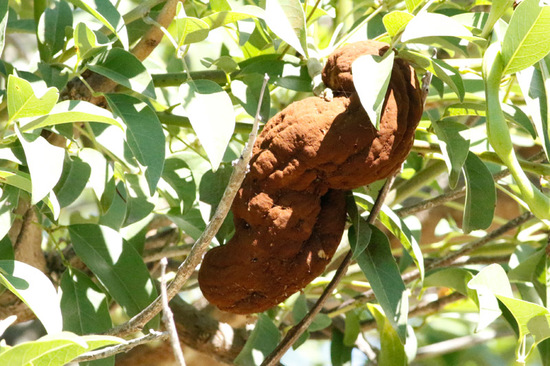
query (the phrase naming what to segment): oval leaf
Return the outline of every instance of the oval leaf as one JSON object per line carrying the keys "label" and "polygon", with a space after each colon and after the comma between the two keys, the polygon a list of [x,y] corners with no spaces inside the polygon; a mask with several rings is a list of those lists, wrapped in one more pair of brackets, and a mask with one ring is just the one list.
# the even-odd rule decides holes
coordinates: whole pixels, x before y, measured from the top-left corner
{"label": "oval leaf", "polygon": [[[119,232],[107,227],[93,224],[78,224],[69,226],[69,233],[76,253],[92,271],[114,299],[119,303],[129,316],[134,316],[151,303],[157,296],[157,292],[147,269],[141,257],[133,247],[124,241]],[[148,323],[150,327],[156,328],[158,324],[158,317]]]}
{"label": "oval leaf", "polygon": [[190,121],[192,126],[207,154],[212,166],[213,171],[218,168],[233,133],[235,126],[235,120],[233,106],[230,98],[224,90],[217,84],[208,80],[196,80],[181,85],[180,90],[180,95],[183,100],[182,105]]}
{"label": "oval leaf", "polygon": [[163,169],[165,154],[165,138],[161,124],[155,112],[146,104],[134,97],[123,94],[108,94],[106,98],[110,107],[126,123],[126,140],[135,157],[141,165],[145,167],[145,175],[149,188],[149,192],[152,196],[154,192]]}
{"label": "oval leaf", "polygon": [[26,117],[33,117],[47,114],[51,111],[58,99],[59,95],[57,88],[48,88],[41,97],[37,97],[30,83],[26,80],[13,75],[9,75],[8,80],[7,93],[8,103],[7,103],[10,120],[14,120]]}
{"label": "oval leaf", "polygon": [[487,229],[491,224],[493,219],[496,202],[496,191],[494,181],[492,175],[484,163],[474,154],[469,152],[463,168],[466,180],[466,199],[464,211],[462,228],[465,233],[475,230],[482,229]]}
{"label": "oval leaf", "polygon": [[469,152],[470,141],[468,127],[460,123],[448,120],[431,123],[437,136],[439,144],[449,172],[449,186],[454,189],[457,185],[464,162],[465,162]]}
{"label": "oval leaf", "polygon": [[112,80],[121,85],[150,98],[156,98],[153,82],[151,76],[143,64],[132,54],[120,48],[113,48],[108,53],[106,57],[96,64],[87,66],[89,69]]}
{"label": "oval leaf", "polygon": [[399,34],[406,26],[409,22],[414,16],[406,12],[400,11],[393,11],[383,16],[383,23],[388,33],[392,38]]}
{"label": "oval leaf", "polygon": [[423,12],[409,21],[401,36],[401,41],[406,42],[421,38],[430,37],[450,36],[455,37],[470,39],[473,37],[471,32],[461,24],[455,20],[442,14]]}
{"label": "oval leaf", "polygon": [[60,179],[63,168],[63,164],[65,153],[65,149],[49,144],[47,140],[40,136],[30,143],[16,127],[16,132],[25,152],[25,155],[30,173],[32,185],[32,204],[35,204],[44,198],[55,186]]}
{"label": "oval leaf", "polygon": [[383,57],[368,55],[361,56],[354,61],[352,65],[353,82],[360,98],[361,104],[367,113],[372,124],[378,129],[379,127],[381,112],[392,73],[394,57],[394,53],[390,51]]}
{"label": "oval leaf", "polygon": [[[46,330],[50,334],[57,333],[62,330],[62,316],[57,293],[53,285],[46,275],[36,268],[22,262],[10,260],[0,260],[0,282],[26,304],[34,313],[41,322]],[[8,365],[9,363],[0,362],[0,364]]]}
{"label": "oval leaf", "polygon": [[299,0],[266,0],[265,20],[269,27],[275,34],[301,54],[307,58],[306,27],[305,15],[301,4]]}
{"label": "oval leaf", "polygon": [[376,297],[394,329],[395,329],[403,344],[405,340],[408,309],[408,298],[405,286],[398,267],[392,254],[389,241],[385,234],[376,227],[370,224],[372,232],[371,243],[357,258],[357,262],[368,280]]}

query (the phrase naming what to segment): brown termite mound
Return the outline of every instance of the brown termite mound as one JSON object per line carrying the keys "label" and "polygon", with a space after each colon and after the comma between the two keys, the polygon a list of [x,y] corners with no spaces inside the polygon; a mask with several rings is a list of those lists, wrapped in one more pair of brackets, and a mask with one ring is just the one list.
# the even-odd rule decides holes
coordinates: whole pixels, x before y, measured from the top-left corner
{"label": "brown termite mound", "polygon": [[351,72],[351,63],[363,54],[383,55],[390,47],[385,43],[366,41],[351,44],[341,48],[330,56],[323,71],[323,82],[333,90],[334,97],[330,100],[319,97],[312,97],[293,103],[269,120],[255,144],[250,169],[232,205],[236,233],[227,244],[210,250],[205,256],[199,274],[199,283],[204,296],[213,304],[226,311],[243,314],[263,311],[276,305],[304,287],[323,272],[333,255],[341,239],[346,219],[345,191],[385,178],[398,169],[407,156],[414,139],[414,133],[422,113],[421,92],[415,72],[405,61],[396,58],[382,113],[379,132],[374,128],[362,106],[354,88]]}

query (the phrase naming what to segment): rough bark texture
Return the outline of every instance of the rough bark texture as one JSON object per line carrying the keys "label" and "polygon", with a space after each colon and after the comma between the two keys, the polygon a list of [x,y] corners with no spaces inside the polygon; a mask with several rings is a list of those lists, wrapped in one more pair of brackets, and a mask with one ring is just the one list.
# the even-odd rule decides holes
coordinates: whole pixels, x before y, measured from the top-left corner
{"label": "rough bark texture", "polygon": [[345,191],[383,179],[398,169],[407,156],[414,140],[414,132],[422,113],[421,91],[414,70],[403,60],[396,59],[382,112],[379,132],[374,128],[362,106],[353,86],[350,63],[363,54],[383,54],[389,45],[378,42],[366,41],[345,46],[330,56],[323,72],[324,83],[334,91],[334,98],[330,100],[312,97],[293,103],[273,117],[266,125],[256,142],[249,172],[233,203],[235,234],[228,244],[212,249],[205,257],[199,273],[199,281],[202,292],[209,301],[223,310],[238,313],[260,312],[274,306],[305,286],[323,272],[336,250],[342,235],[346,218]]}

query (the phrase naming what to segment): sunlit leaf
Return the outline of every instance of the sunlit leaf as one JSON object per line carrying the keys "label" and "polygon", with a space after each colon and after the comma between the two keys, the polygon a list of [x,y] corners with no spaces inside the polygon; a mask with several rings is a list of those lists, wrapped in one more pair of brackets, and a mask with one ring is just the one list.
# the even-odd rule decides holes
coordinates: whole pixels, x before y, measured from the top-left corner
{"label": "sunlit leaf", "polygon": [[266,0],[265,20],[269,27],[275,34],[292,47],[303,56],[308,57],[307,53],[306,34],[306,28],[305,15],[301,4],[299,0]]}
{"label": "sunlit leaf", "polygon": [[29,141],[17,128],[16,130],[19,140],[24,149],[32,183],[32,203],[35,204],[44,198],[55,186],[61,176],[63,168],[63,164],[65,153],[65,149],[49,144],[47,140],[40,136],[33,141]]}
{"label": "sunlit leaf", "polygon": [[65,27],[72,27],[73,16],[71,7],[64,1],[54,1],[51,7],[47,7],[41,16],[38,24],[37,35],[41,47],[45,47],[47,51],[47,55],[43,55],[41,50],[41,56],[47,60],[48,60],[59,51],[63,49],[65,37]]}
{"label": "sunlit leaf", "polygon": [[23,190],[30,193],[32,192],[32,187],[30,177],[28,173],[10,169],[11,168],[0,167],[0,182],[5,183]]}
{"label": "sunlit leaf", "polygon": [[55,105],[48,115],[32,120],[28,120],[24,123],[21,123],[20,132],[26,132],[35,129],[67,123],[80,122],[97,122],[111,124],[123,128],[123,126],[117,118],[109,111],[103,108],[98,107],[86,101],[66,100]]}
{"label": "sunlit leaf", "polygon": [[141,165],[145,167],[145,174],[149,187],[149,193],[151,196],[154,192],[163,169],[165,154],[165,138],[161,124],[155,112],[145,103],[134,97],[123,94],[108,94],[106,98],[110,107],[117,115],[121,117],[126,126],[126,140],[135,157]]}
{"label": "sunlit leaf", "polygon": [[400,11],[393,11],[383,16],[383,22],[386,29],[388,33],[392,38],[399,34],[406,26],[410,20],[414,18],[414,16],[406,12]]}
{"label": "sunlit leaf", "polygon": [[106,57],[95,64],[87,66],[89,69],[112,80],[121,85],[150,98],[155,98],[155,92],[151,76],[148,71],[138,58],[129,52],[119,48],[113,48],[107,53]]}
{"label": "sunlit leaf", "polygon": [[[142,310],[156,298],[157,292],[149,273],[141,257],[135,249],[124,241],[119,232],[107,227],[91,224],[78,224],[69,226],[69,232],[75,252],[97,277],[103,286],[108,290],[110,295],[119,303],[129,316],[134,316]],[[147,324],[155,330],[158,323],[158,316]]]}
{"label": "sunlit leaf", "polygon": [[84,353],[99,348],[111,345],[125,343],[123,339],[111,336],[103,335],[96,335],[78,336],[69,332],[65,332],[52,335],[48,335],[31,342],[21,343],[11,348],[0,354],[0,363],[4,365],[22,365],[45,366],[63,366],[75,358]]}
{"label": "sunlit leaf", "polygon": [[126,50],[129,48],[128,34],[124,20],[114,5],[108,0],[67,0],[76,6],[86,11],[98,20],[106,27],[117,36]]}
{"label": "sunlit leaf", "polygon": [[517,7],[512,16],[502,44],[502,56],[504,65],[504,69],[503,73],[508,74],[517,72],[526,68],[532,65],[547,55],[550,51],[550,42],[548,42],[548,34],[550,27],[550,5],[544,5],[544,2],[537,0],[523,0]]}
{"label": "sunlit leaf", "polygon": [[10,120],[14,120],[26,117],[33,117],[47,114],[51,111],[58,99],[59,95],[57,88],[48,88],[39,98],[28,81],[13,75],[9,75],[8,80],[7,92],[8,102],[7,104]]}
{"label": "sunlit leaf", "polygon": [[354,61],[352,65],[353,81],[363,107],[367,113],[372,124],[378,129],[379,127],[381,113],[391,76],[394,63],[394,53],[390,51],[384,57],[380,57],[371,55],[365,55],[361,56]]}
{"label": "sunlit leaf", "polygon": [[440,36],[449,36],[470,39],[473,37],[471,32],[464,26],[453,19],[444,15],[435,13],[422,12],[409,21],[404,30],[401,36],[401,42],[410,42],[420,38]]}
{"label": "sunlit leaf", "polygon": [[[27,305],[34,313],[41,322],[49,334],[53,334],[61,331],[62,327],[62,316],[57,293],[53,285],[46,275],[36,268],[25,263],[11,260],[0,260],[0,282]],[[0,364],[10,365],[1,361],[3,360],[0,356]]]}
{"label": "sunlit leaf", "polygon": [[4,49],[5,41],[5,35],[8,18],[9,1],[7,0],[0,0],[0,54],[2,54]]}
{"label": "sunlit leaf", "polygon": [[404,342],[402,338],[397,333],[380,307],[374,304],[367,304],[368,308],[376,320],[378,331],[380,335],[380,353],[377,359],[377,364],[381,366],[393,366],[402,365],[404,366],[408,364],[403,344]]}
{"label": "sunlit leaf", "polygon": [[485,328],[500,316],[501,314],[496,296],[498,295],[510,297],[513,297],[512,289],[504,269],[499,264],[493,264],[483,268],[481,271],[468,282],[468,288],[476,292],[477,297],[473,298],[479,308],[479,320],[476,330],[479,331]]}
{"label": "sunlit leaf", "polygon": [[105,332],[112,327],[112,323],[109,312],[109,305],[107,297],[89,277],[81,271],[74,269],[69,269],[63,275],[60,282],[61,292],[61,308],[63,312],[63,329],[80,335]]}
{"label": "sunlit leaf", "polygon": [[219,166],[234,130],[235,124],[235,117],[231,100],[225,91],[217,84],[208,80],[198,80],[182,84],[180,88],[180,96],[182,99],[182,105],[190,121],[192,126],[207,154],[211,163],[213,170],[216,170]]}
{"label": "sunlit leaf", "polygon": [[73,37],[77,53],[80,60],[84,60],[96,55],[106,50],[111,43],[107,37],[101,33],[92,30],[85,25],[87,24],[80,22],[75,28]]}
{"label": "sunlit leaf", "polygon": [[247,5],[234,10],[222,11],[214,13],[200,19],[208,25],[210,29],[214,29],[228,24],[234,23],[241,20],[253,18],[263,18],[265,14],[264,10],[256,6],[251,5]]}

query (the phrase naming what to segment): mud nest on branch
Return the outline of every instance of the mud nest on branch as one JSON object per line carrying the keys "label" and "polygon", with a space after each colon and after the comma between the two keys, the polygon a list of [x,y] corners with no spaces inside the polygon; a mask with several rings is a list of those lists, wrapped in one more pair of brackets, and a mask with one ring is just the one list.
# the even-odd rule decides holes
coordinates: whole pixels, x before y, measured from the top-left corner
{"label": "mud nest on branch", "polygon": [[390,47],[385,43],[366,41],[350,44],[339,49],[329,57],[322,74],[325,85],[332,89],[334,97],[330,100],[319,97],[311,97],[291,104],[268,121],[255,143],[249,171],[232,205],[235,228],[235,234],[227,244],[210,250],[205,256],[199,272],[199,283],[203,294],[210,302],[225,311],[244,314],[263,311],[276,305],[304,287],[323,272],[336,250],[343,234],[346,217],[345,191],[385,178],[398,169],[406,158],[414,140],[414,133],[422,113],[421,90],[414,70],[407,62],[400,59],[395,60],[382,112],[379,131],[374,128],[362,106],[353,84],[351,65],[360,55],[383,55]]}

